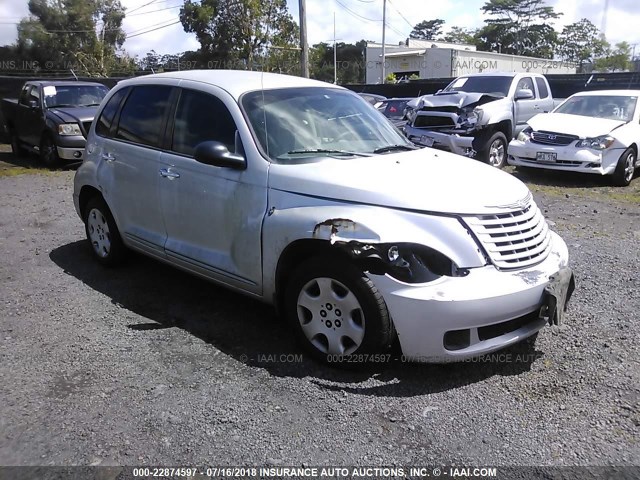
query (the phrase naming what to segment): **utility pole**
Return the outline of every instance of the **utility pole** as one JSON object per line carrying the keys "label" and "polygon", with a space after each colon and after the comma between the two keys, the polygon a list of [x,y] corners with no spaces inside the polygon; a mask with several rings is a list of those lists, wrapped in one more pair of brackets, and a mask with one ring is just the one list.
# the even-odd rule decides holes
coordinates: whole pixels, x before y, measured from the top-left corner
{"label": "utility pole", "polygon": [[[337,85],[337,53],[336,32],[336,16],[334,11],[334,33],[333,37],[334,63],[334,84]],[[635,50],[635,46],[634,44],[634,48]]]}
{"label": "utility pole", "polygon": [[386,68],[385,64],[386,60],[386,49],[385,45],[386,39],[386,6],[387,0],[383,0],[383,19],[382,24],[383,22],[382,29],[382,76],[381,83],[385,84],[386,74]]}
{"label": "utility pole", "polygon": [[307,33],[306,20],[306,0],[299,0],[300,31],[301,63],[301,73],[304,78],[309,78],[308,49]]}

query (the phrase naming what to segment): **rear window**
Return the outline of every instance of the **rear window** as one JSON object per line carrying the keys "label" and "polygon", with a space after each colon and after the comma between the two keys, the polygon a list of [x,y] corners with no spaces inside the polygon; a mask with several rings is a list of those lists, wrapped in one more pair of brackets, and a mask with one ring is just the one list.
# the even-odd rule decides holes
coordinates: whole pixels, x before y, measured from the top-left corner
{"label": "rear window", "polygon": [[544,79],[537,77],[536,78],[536,82],[538,89],[540,99],[541,98],[546,98],[549,96],[549,92]]}
{"label": "rear window", "polygon": [[123,107],[115,137],[119,139],[150,146],[158,146],[160,139],[171,92],[170,86],[149,85],[148,86],[134,87]]}

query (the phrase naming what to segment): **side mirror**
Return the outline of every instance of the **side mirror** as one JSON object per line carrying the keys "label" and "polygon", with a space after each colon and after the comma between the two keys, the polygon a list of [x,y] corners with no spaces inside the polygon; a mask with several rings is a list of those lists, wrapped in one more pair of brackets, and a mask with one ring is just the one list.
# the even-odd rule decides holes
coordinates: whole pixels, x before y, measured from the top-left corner
{"label": "side mirror", "polygon": [[521,90],[517,90],[515,97],[516,100],[520,100],[533,99],[534,95],[532,91],[527,89],[519,89]]}
{"label": "side mirror", "polygon": [[214,166],[230,168],[238,170],[242,170],[246,169],[246,161],[243,156],[231,153],[225,145],[220,142],[214,141],[206,141],[196,145],[194,156],[195,160],[201,163]]}
{"label": "side mirror", "polygon": [[34,99],[29,99],[28,101],[28,105],[31,109],[35,109],[39,107],[38,101]]}

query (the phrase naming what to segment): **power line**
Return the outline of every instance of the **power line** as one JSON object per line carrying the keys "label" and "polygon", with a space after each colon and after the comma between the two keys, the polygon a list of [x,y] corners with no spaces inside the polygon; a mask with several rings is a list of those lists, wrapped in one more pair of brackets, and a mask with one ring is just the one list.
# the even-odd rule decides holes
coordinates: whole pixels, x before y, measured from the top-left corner
{"label": "power line", "polygon": [[407,19],[390,0],[388,0],[389,3],[394,9],[402,18],[413,30],[414,26]]}
{"label": "power line", "polygon": [[144,12],[140,12],[138,13],[125,15],[125,19],[128,16],[133,16],[144,15],[148,14],[162,11],[177,8],[179,8],[183,6],[182,4],[178,5],[163,8],[155,10]]}
{"label": "power line", "polygon": [[[128,12],[129,13],[131,13],[141,9],[147,6],[157,2],[161,0],[151,0],[153,1],[151,1],[133,9]],[[165,0],[162,0],[163,1]]]}
{"label": "power line", "polygon": [[176,21],[167,25],[162,26],[154,28],[150,30],[138,33],[133,34],[129,34],[125,37],[126,39],[131,38],[158,30],[169,27],[176,24],[180,23],[180,19]]}
{"label": "power line", "polygon": [[378,23],[382,21],[383,20],[371,19],[363,16],[357,13],[350,9],[341,2],[339,0],[335,0],[340,6],[352,15],[363,20],[370,22],[374,22]]}

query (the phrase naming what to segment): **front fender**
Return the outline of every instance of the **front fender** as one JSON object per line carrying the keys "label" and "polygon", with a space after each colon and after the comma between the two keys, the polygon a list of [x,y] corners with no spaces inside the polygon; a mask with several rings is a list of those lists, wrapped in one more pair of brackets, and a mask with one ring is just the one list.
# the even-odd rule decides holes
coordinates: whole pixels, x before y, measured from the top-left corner
{"label": "front fender", "polygon": [[486,259],[470,233],[457,217],[428,214],[373,205],[357,205],[317,198],[287,192],[271,191],[270,211],[265,218],[263,228],[263,250],[265,298],[272,298],[276,287],[276,272],[279,260],[286,247],[296,241],[308,239],[326,241],[328,245],[343,244],[354,240],[363,243],[415,243],[429,247],[447,256],[460,268],[472,268],[486,265]]}

